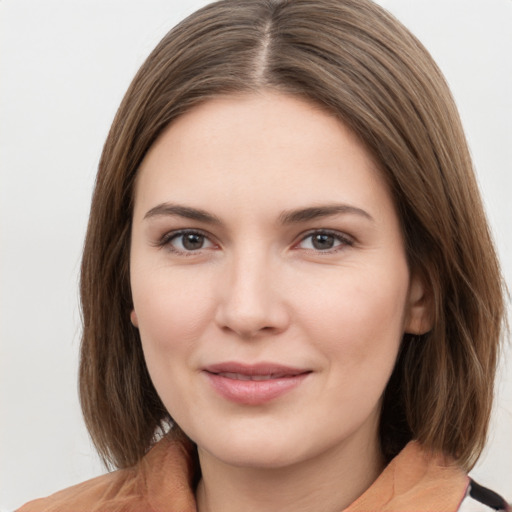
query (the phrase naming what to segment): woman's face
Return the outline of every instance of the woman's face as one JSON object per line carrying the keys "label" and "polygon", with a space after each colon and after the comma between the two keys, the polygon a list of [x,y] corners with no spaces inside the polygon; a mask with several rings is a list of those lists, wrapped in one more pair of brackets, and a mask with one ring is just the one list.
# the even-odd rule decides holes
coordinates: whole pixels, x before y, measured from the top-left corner
{"label": "woman's face", "polygon": [[409,273],[398,218],[388,189],[368,151],[343,124],[314,105],[297,98],[268,92],[257,95],[228,96],[208,101],[175,121],[153,145],[141,166],[136,185],[131,250],[132,322],[139,328],[146,361],[153,383],[168,411],[201,452],[226,463],[254,467],[281,467],[312,459],[328,451],[359,450],[376,443],[381,396],[392,371],[404,331],[424,332],[425,318],[422,284]]}

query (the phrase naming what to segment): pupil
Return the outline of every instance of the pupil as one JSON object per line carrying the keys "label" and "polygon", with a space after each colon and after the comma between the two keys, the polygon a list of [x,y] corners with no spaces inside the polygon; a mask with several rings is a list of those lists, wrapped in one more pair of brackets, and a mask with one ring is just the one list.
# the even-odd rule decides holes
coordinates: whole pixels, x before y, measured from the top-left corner
{"label": "pupil", "polygon": [[334,244],[334,238],[332,235],[326,234],[318,234],[313,237],[312,243],[315,249],[324,250],[332,248]]}
{"label": "pupil", "polygon": [[199,234],[190,233],[183,236],[183,245],[185,249],[191,250],[195,250],[199,249],[203,246],[204,240],[204,236]]}

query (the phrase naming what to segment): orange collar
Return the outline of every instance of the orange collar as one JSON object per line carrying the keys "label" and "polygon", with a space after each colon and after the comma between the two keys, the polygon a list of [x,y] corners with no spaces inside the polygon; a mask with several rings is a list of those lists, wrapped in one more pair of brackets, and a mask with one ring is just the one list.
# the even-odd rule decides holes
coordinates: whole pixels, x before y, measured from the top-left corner
{"label": "orange collar", "polygon": [[[189,442],[173,440],[167,437],[159,441],[135,467],[112,472],[59,492],[49,497],[31,502],[22,507],[18,512],[138,512],[142,510],[156,512],[196,512],[193,484],[195,472],[195,449]],[[469,480],[463,471],[444,456],[437,454],[430,454],[416,442],[410,442],[385,469],[369,489],[347,508],[343,512],[456,512],[466,492]]]}
{"label": "orange collar", "polygon": [[412,512],[457,512],[465,495],[469,483],[469,479],[463,470],[441,454],[431,454],[424,450],[419,443],[412,441],[394,458],[377,479],[360,497],[342,512]]}

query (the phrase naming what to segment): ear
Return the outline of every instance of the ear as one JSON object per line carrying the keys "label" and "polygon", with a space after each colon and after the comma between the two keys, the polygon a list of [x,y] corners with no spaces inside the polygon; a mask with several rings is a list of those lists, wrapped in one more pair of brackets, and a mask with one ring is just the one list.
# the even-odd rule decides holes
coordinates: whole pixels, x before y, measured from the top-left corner
{"label": "ear", "polygon": [[139,327],[138,323],[138,319],[134,309],[133,311],[133,308],[130,314],[130,318],[131,322],[132,323],[134,327],[138,328]]}
{"label": "ear", "polygon": [[423,279],[414,273],[411,277],[408,298],[408,306],[404,326],[404,332],[409,334],[420,335],[424,334],[431,330],[433,325],[433,303],[431,295],[428,291]]}

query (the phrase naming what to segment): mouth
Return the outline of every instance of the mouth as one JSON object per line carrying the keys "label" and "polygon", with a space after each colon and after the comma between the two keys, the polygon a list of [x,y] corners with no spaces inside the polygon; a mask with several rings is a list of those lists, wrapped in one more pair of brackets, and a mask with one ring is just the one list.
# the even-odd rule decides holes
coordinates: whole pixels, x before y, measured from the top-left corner
{"label": "mouth", "polygon": [[312,371],[308,369],[297,368],[271,363],[263,363],[251,365],[234,362],[226,362],[205,367],[203,371],[215,391],[225,399],[239,404],[250,405],[260,405],[273,400],[283,395],[299,386]]}
{"label": "mouth", "polygon": [[248,364],[236,362],[223,362],[205,367],[204,371],[230,379],[241,380],[265,380],[278,379],[297,376],[306,373],[310,373],[311,370],[292,367],[279,364],[271,363]]}
{"label": "mouth", "polygon": [[229,379],[237,380],[250,381],[262,381],[275,379],[286,378],[294,375],[287,374],[273,373],[261,375],[251,375],[240,373],[220,372],[215,374]]}

